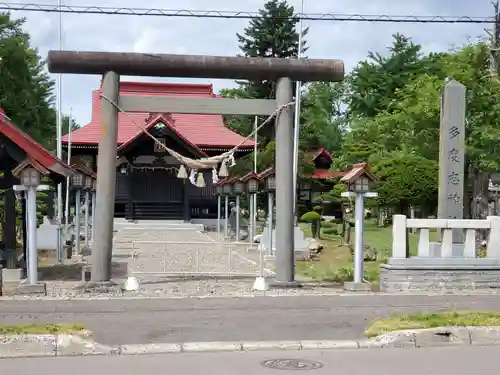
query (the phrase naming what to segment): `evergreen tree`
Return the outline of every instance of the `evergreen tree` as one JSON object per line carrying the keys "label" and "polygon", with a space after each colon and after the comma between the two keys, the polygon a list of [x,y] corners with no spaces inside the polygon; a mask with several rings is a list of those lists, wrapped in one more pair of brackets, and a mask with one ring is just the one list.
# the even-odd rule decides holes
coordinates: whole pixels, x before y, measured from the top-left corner
{"label": "evergreen tree", "polygon": [[[265,4],[263,9],[259,10],[259,17],[251,20],[249,25],[244,31],[243,35],[237,34],[240,49],[244,56],[251,57],[292,58],[297,57],[299,49],[299,35],[296,26],[299,21],[294,15],[294,7],[282,0],[270,0]],[[265,99],[274,97],[276,81],[254,81],[246,83],[246,85],[253,97]],[[305,42],[303,42],[302,51],[306,52]],[[307,28],[302,35],[307,34]]]}
{"label": "evergreen tree", "polygon": [[25,19],[12,19],[10,13],[0,13],[0,105],[12,120],[14,124],[45,146],[54,147],[55,129],[55,112],[51,105],[53,101],[53,82],[44,70],[44,61],[38,54],[36,49],[30,47],[30,36],[22,29]]}
{"label": "evergreen tree", "polygon": [[[299,34],[296,27],[299,20],[294,14],[294,7],[283,0],[269,0],[259,12],[259,17],[252,19],[248,27],[244,29],[243,34],[237,34],[240,49],[244,57],[287,58],[296,58],[299,50]],[[275,91],[276,81],[260,80],[258,81],[247,81],[237,82],[241,85],[238,94],[232,97],[239,97],[263,99],[275,98]],[[263,139],[264,146],[274,138],[274,124],[270,123],[259,132]],[[253,119],[246,118],[243,125],[241,117],[237,122],[237,130],[252,130]],[[302,53],[307,50],[305,41],[302,41]],[[302,32],[304,37],[307,33],[307,29]]]}
{"label": "evergreen tree", "polygon": [[[69,133],[70,120],[70,116],[66,115],[63,115],[62,118],[62,134],[65,135]],[[75,122],[74,118],[72,118],[71,121],[71,130],[72,132],[80,128],[80,125]]]}

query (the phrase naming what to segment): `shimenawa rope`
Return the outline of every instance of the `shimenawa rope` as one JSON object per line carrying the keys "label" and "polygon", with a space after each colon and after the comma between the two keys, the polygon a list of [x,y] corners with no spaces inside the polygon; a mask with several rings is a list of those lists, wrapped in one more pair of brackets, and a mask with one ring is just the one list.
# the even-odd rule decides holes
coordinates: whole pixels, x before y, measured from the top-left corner
{"label": "shimenawa rope", "polygon": [[[294,105],[293,101],[280,106],[263,122],[236,146],[230,150],[222,154],[211,157],[197,159],[193,159],[186,157],[167,147],[151,134],[145,126],[136,121],[122,108],[112,100],[103,94],[99,95],[111,104],[121,112],[136,126],[162,148],[166,150],[169,154],[181,163],[177,177],[182,178],[189,178],[192,183],[200,188],[206,185],[202,173],[197,172],[202,169],[213,169],[212,177],[214,182],[217,182],[218,177],[226,177],[229,175],[227,168],[235,165],[234,152],[264,126],[270,122],[275,116],[277,121],[282,111],[287,108]],[[190,176],[187,175],[186,165],[190,170]],[[219,173],[217,173],[216,168],[221,163]],[[195,181],[196,174],[197,176]]]}

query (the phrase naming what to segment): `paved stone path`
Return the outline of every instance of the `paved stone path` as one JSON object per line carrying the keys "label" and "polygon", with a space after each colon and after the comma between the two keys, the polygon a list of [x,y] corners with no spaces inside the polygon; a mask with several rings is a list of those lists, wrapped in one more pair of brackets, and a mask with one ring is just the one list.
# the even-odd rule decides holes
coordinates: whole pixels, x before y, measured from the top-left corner
{"label": "paved stone path", "polygon": [[[255,276],[258,272],[258,265],[238,255],[247,248],[248,244],[236,245],[228,242],[214,241],[211,237],[197,231],[185,230],[151,230],[147,231],[129,230],[123,234],[119,233],[116,240],[114,253],[116,257],[133,255],[133,259],[126,259],[130,270],[134,272],[146,272],[140,276],[145,280],[153,276],[146,273],[158,273],[154,279],[158,278],[159,273],[165,272],[171,275],[178,274],[205,274],[232,276],[242,275]],[[142,243],[136,241],[147,241]]]}

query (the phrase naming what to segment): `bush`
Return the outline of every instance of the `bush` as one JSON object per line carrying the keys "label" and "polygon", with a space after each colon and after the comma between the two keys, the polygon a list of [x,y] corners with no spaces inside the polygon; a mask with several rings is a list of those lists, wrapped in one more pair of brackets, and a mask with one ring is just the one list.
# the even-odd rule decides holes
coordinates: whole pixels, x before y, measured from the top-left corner
{"label": "bush", "polygon": [[335,235],[335,236],[339,234],[339,232],[337,228],[325,228],[323,231],[324,234],[331,235]]}
{"label": "bush", "polygon": [[301,221],[309,223],[318,222],[319,222],[321,217],[319,213],[311,211],[306,213],[301,216]]}
{"label": "bush", "polygon": [[313,211],[319,213],[321,216],[323,213],[323,207],[321,206],[314,206],[313,209]]}
{"label": "bush", "polygon": [[354,280],[354,268],[351,266],[347,267],[341,267],[335,270],[332,273],[329,278],[332,282],[342,283],[347,281],[351,281]]}
{"label": "bush", "polygon": [[334,223],[330,221],[322,221],[321,226],[323,228],[336,228],[337,225]]}
{"label": "bush", "polygon": [[314,238],[319,238],[320,236],[320,227],[321,223],[320,221],[321,217],[319,213],[311,211],[302,215],[301,220],[310,223],[312,236]]}

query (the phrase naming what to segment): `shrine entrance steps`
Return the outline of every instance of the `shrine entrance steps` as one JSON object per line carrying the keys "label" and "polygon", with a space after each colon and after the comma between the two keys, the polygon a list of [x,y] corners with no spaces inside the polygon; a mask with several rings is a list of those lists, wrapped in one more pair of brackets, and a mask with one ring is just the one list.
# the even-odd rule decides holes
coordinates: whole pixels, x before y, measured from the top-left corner
{"label": "shrine entrance steps", "polygon": [[114,222],[114,227],[115,231],[122,231],[133,230],[131,231],[144,230],[146,231],[151,230],[153,231],[158,230],[181,230],[204,231],[205,229],[203,224],[196,224],[189,222],[185,222],[182,220],[138,220],[131,222],[121,218],[116,218]]}

